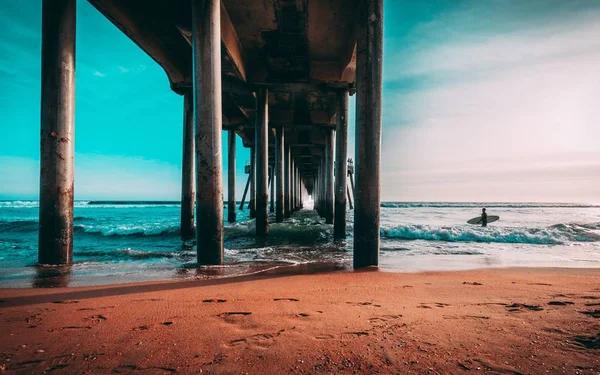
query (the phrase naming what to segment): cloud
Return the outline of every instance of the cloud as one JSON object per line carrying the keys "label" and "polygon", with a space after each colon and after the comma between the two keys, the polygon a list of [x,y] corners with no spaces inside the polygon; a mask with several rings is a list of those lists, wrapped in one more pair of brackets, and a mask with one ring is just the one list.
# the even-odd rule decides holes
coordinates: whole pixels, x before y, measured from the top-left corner
{"label": "cloud", "polygon": [[104,77],[107,75],[97,70],[94,70],[93,73],[94,76],[99,77]]}
{"label": "cloud", "polygon": [[118,68],[120,72],[125,73],[129,72],[129,69],[122,66],[119,66]]}
{"label": "cloud", "polygon": [[[421,200],[535,200],[586,201],[596,199],[592,186],[600,185],[600,164],[588,161],[598,160],[600,129],[597,125],[600,109],[596,104],[600,91],[600,71],[596,68],[600,62],[600,13],[575,13],[576,17],[548,21],[544,23],[539,20],[526,27],[497,31],[497,25],[488,25],[477,32],[462,33],[457,25],[466,20],[464,11],[457,14],[442,14],[439,19],[413,29],[423,37],[405,50],[392,51],[386,58],[384,105],[383,169],[384,199]],[[436,39],[427,33],[439,33]],[[470,10],[469,17],[477,17]]]}

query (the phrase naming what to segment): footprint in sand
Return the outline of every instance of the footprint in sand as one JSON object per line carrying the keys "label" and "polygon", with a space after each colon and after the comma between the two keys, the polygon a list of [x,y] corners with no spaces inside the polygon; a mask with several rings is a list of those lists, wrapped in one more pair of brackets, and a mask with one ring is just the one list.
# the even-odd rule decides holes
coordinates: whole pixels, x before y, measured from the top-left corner
{"label": "footprint in sand", "polygon": [[381,305],[372,303],[373,302],[346,302],[347,304],[355,306],[366,306],[381,307]]}
{"label": "footprint in sand", "polygon": [[281,335],[285,330],[281,330],[274,334],[268,333],[264,333],[256,334],[246,338],[243,338],[230,341],[229,344],[231,346],[236,346],[242,344],[256,343],[263,344],[268,343],[273,341],[273,339]]}
{"label": "footprint in sand", "polygon": [[306,313],[300,313],[296,315],[299,316],[297,317],[304,318],[309,317],[310,315]]}
{"label": "footprint in sand", "polygon": [[439,308],[443,308],[449,306],[450,306],[450,304],[442,303],[422,303],[416,308],[425,308],[430,309],[433,307],[429,305],[432,305]]}
{"label": "footprint in sand", "polygon": [[299,299],[293,298],[274,298],[273,301],[284,301],[299,302]]}
{"label": "footprint in sand", "polygon": [[221,317],[238,316],[245,316],[250,315],[253,313],[251,312],[224,312],[217,315],[217,316]]}
{"label": "footprint in sand", "polygon": [[574,342],[576,346],[582,347],[586,349],[593,350],[595,350],[600,349],[600,332],[594,336],[575,336],[572,341]]}
{"label": "footprint in sand", "polygon": [[573,305],[574,303],[570,301],[552,301],[548,302],[548,305],[555,306],[562,306]]}
{"label": "footprint in sand", "polygon": [[228,301],[224,299],[223,299],[206,299],[201,302],[206,303],[224,303]]}
{"label": "footprint in sand", "polygon": [[341,338],[342,340],[355,339],[362,336],[368,336],[369,334],[368,332],[364,331],[355,331],[353,332],[348,332],[341,334]]}
{"label": "footprint in sand", "polygon": [[57,300],[59,301],[54,301],[51,303],[58,304],[75,304],[81,302],[77,300]]}
{"label": "footprint in sand", "polygon": [[466,282],[466,281],[461,284],[466,285],[481,286],[484,284],[477,282]]}
{"label": "footprint in sand", "polygon": [[516,303],[512,303],[514,304],[504,306],[508,309],[509,312],[520,312],[525,310],[536,311],[540,311],[544,310],[541,306],[537,305],[532,305]]}
{"label": "footprint in sand", "polygon": [[107,320],[108,319],[106,316],[99,314],[97,315],[93,315],[88,317],[84,317],[84,321],[96,324]]}
{"label": "footprint in sand", "polygon": [[156,372],[173,374],[177,373],[177,370],[172,368],[162,367],[157,366],[151,367],[143,367],[135,365],[123,365],[113,369],[111,373],[118,373],[116,374],[125,373],[137,372],[152,373],[156,373]]}
{"label": "footprint in sand", "polygon": [[600,309],[595,309],[597,310],[579,311],[579,312],[583,314],[587,315],[593,318],[600,318]]}

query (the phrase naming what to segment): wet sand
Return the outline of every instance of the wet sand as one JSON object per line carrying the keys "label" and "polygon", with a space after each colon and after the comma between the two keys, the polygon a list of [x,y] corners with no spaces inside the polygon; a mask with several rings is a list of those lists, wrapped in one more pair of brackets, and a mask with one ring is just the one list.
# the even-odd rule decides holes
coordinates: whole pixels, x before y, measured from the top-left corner
{"label": "wet sand", "polygon": [[78,288],[0,289],[0,373],[17,374],[43,373],[94,374],[127,373],[152,374],[247,374],[378,373],[451,374],[474,373],[505,374],[599,374],[600,365],[600,269],[495,269],[459,272],[391,273],[374,271],[252,277],[202,281],[174,281]]}

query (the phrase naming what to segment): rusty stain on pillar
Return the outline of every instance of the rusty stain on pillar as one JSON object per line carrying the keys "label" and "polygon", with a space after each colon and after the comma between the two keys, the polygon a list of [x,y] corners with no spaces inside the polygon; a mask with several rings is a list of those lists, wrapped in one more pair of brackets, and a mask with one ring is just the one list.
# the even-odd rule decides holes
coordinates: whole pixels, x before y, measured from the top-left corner
{"label": "rusty stain on pillar", "polygon": [[75,62],[76,0],[44,0],[42,4],[42,58],[41,117],[39,229],[38,260],[40,264],[62,265],[72,263],[73,233],[74,167],[74,128]]}
{"label": "rusty stain on pillar", "polygon": [[193,91],[187,90],[184,95],[184,110],[182,168],[182,186],[181,197],[180,234],[183,239],[190,239],[194,237],[194,201],[195,197],[194,164],[194,132],[193,109]]}
{"label": "rusty stain on pillar", "polygon": [[332,130],[328,130],[326,138],[325,161],[325,184],[326,182],[325,191],[325,218],[327,224],[333,224],[334,196],[334,133]]}
{"label": "rusty stain on pillar", "polygon": [[192,0],[192,44],[194,107],[196,165],[196,216],[198,220],[197,231],[197,257],[199,265],[218,265],[224,263],[223,229],[222,152],[221,148],[222,116],[221,64],[220,0]]}
{"label": "rusty stain on pillar", "polygon": [[356,101],[356,180],[354,226],[354,252],[353,263],[355,268],[377,266],[379,262],[380,198],[381,181],[380,170],[381,135],[381,114],[383,42],[383,0],[362,0],[357,32]]}
{"label": "rusty stain on pillar", "polygon": [[255,218],[256,212],[256,145],[251,148],[250,163],[250,194],[248,208],[249,206],[249,214],[250,218]]}
{"label": "rusty stain on pillar", "polygon": [[236,154],[236,134],[234,130],[229,130],[228,133],[228,222],[236,222]]}
{"label": "rusty stain on pillar", "polygon": [[282,222],[284,218],[284,170],[284,144],[285,140],[283,127],[278,127],[276,130],[275,159],[276,195],[276,222]]}
{"label": "rusty stain on pillar", "polygon": [[268,232],[268,138],[268,90],[265,88],[260,88],[257,93],[257,103],[255,133],[255,148],[256,152],[255,159],[256,181],[256,217],[255,224],[257,236],[265,236]]}
{"label": "rusty stain on pillar", "polygon": [[346,238],[346,205],[347,201],[346,197],[347,185],[347,151],[348,141],[347,137],[348,125],[348,91],[342,91],[338,93],[338,111],[336,121],[336,130],[335,185],[334,226],[334,239]]}

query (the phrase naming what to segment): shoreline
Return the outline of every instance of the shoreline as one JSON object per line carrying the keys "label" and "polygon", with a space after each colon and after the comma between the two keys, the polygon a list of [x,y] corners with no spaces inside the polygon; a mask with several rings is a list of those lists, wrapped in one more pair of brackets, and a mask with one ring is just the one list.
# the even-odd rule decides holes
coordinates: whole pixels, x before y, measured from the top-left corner
{"label": "shoreline", "polygon": [[506,268],[462,271],[403,273],[374,270],[323,272],[303,274],[267,274],[223,279],[134,283],[86,287],[0,289],[0,319],[5,336],[0,345],[0,366],[5,365],[7,373],[35,373],[52,370],[58,373],[195,373],[277,373],[459,373],[471,371],[486,373],[563,373],[597,374],[600,369],[600,323],[600,269],[546,268]]}

